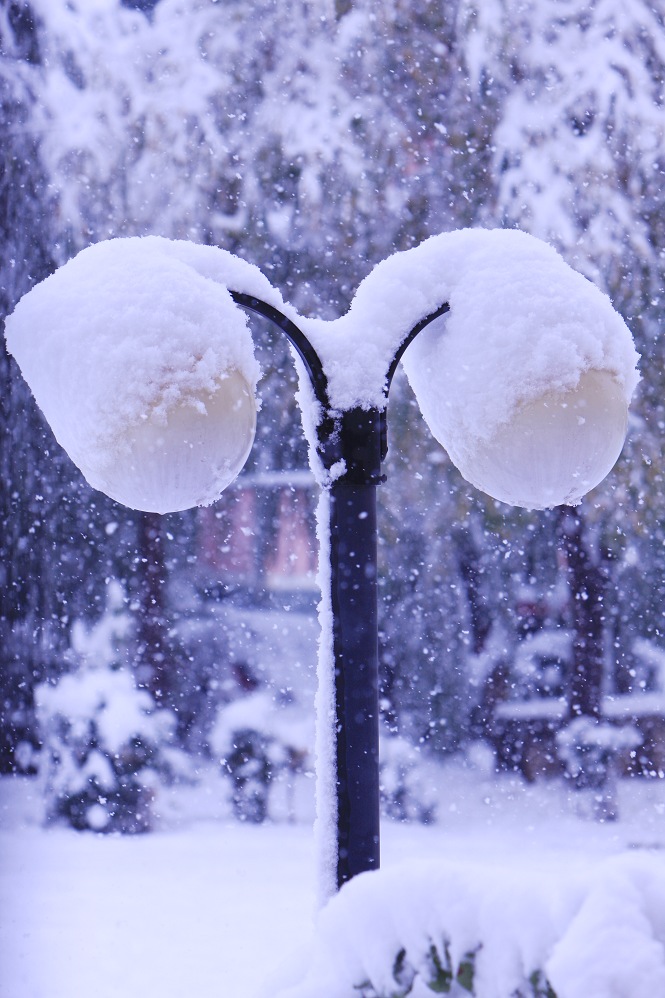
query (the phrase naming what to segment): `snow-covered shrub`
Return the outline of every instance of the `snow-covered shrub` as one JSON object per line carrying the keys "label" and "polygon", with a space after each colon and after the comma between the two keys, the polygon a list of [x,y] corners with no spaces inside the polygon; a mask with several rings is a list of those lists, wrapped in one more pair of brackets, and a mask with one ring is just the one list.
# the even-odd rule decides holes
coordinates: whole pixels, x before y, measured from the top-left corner
{"label": "snow-covered shrub", "polygon": [[406,949],[401,947],[395,958],[392,969],[392,980],[389,985],[390,990],[386,991],[384,986],[378,990],[370,979],[353,986],[361,998],[404,998],[411,993],[418,977],[432,993],[474,994],[475,951],[464,954],[458,965],[452,963],[448,941],[438,946],[432,942],[419,968],[414,967],[410,962]]}
{"label": "snow-covered shrub", "polygon": [[92,626],[78,619],[72,624],[70,658],[73,669],[55,683],[45,682],[35,689],[35,705],[43,746],[38,766],[44,792],[46,822],[63,821],[79,830],[133,833],[149,830],[151,823],[151,804],[158,781],[172,778],[183,766],[183,755],[172,746],[176,717],[168,710],[158,709],[149,692],[136,687],[128,662],[132,624],[121,585],[113,579],[107,585],[106,610]]}
{"label": "snow-covered shrub", "polygon": [[632,644],[632,654],[631,658],[632,666],[630,670],[631,688],[637,691],[665,691],[665,651],[655,642],[646,638],[641,637],[635,639]]}
{"label": "snow-covered shrub", "polygon": [[266,690],[260,690],[237,700],[221,709],[210,736],[210,749],[232,782],[231,800],[234,813],[239,820],[260,823],[268,817],[271,786],[280,778],[292,783],[296,775],[307,771],[313,740],[312,720],[304,718],[293,703],[280,701],[274,694]]}
{"label": "snow-covered shrub", "polygon": [[128,665],[128,643],[132,627],[121,586],[114,580],[109,580],[105,612],[91,627],[78,619],[73,624],[71,634],[71,661],[75,668],[55,684],[45,683],[35,689],[35,703],[43,744],[39,767],[43,785],[47,821],[61,820],[80,830],[139,832],[149,829],[151,821],[151,804],[157,779],[171,774],[180,756],[170,745],[174,728],[174,718],[170,711],[159,710],[148,692],[137,688]]}
{"label": "snow-covered shrub", "polygon": [[78,830],[133,833],[149,830],[151,823],[151,805],[157,780],[169,769],[168,753],[164,751],[172,734],[174,719],[171,712],[157,709],[148,692],[136,688],[131,673],[121,669],[88,667],[62,677],[56,685],[44,684],[36,689],[36,702],[44,746],[40,762],[40,773],[43,783],[47,821],[63,821]]}
{"label": "snow-covered shrub", "polygon": [[74,620],[71,627],[70,642],[73,661],[100,667],[117,666],[125,662],[128,641],[132,630],[132,618],[127,609],[125,595],[122,585],[115,578],[107,581],[104,613],[91,625],[80,619]]}
{"label": "snow-covered shrub", "polygon": [[380,790],[382,813],[388,817],[403,821],[417,821],[427,824],[435,819],[436,805],[432,791],[427,785],[422,756],[414,746],[405,739],[398,736],[388,736],[380,739]]}
{"label": "snow-covered shrub", "polygon": [[260,998],[333,998],[356,995],[366,998],[397,998],[434,993],[469,998],[604,998],[645,998],[665,994],[665,922],[662,916],[665,876],[662,860],[654,855],[623,855],[583,867],[565,862],[557,870],[540,868],[526,861],[522,870],[502,868],[492,856],[485,861],[412,861],[355,877],[333,897],[319,915],[312,947],[286,964],[266,985]]}
{"label": "snow-covered shrub", "polygon": [[636,748],[642,743],[642,736],[634,725],[618,726],[587,716],[574,719],[557,733],[556,742],[559,756],[565,768],[565,773],[577,790],[590,792],[592,796],[592,811],[594,816],[604,820],[611,820],[617,817],[614,788],[615,775],[614,762],[618,753]]}
{"label": "snow-covered shrub", "polygon": [[269,786],[274,770],[274,763],[272,757],[273,741],[254,729],[242,728],[233,733],[233,743],[226,754],[224,762],[227,771],[233,782],[232,803],[235,817],[239,820],[260,823],[266,819],[268,811],[268,794]]}
{"label": "snow-covered shrub", "polygon": [[561,697],[565,695],[571,660],[572,646],[572,633],[565,629],[547,627],[526,636],[517,646],[511,671],[511,681],[513,685],[513,696],[522,700],[537,697]]}

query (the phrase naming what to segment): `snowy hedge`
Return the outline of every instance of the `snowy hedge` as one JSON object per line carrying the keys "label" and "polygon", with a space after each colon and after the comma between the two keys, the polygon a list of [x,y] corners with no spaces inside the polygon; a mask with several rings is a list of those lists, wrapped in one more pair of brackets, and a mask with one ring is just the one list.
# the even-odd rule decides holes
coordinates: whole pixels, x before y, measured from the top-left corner
{"label": "snowy hedge", "polygon": [[589,869],[566,865],[536,869],[507,869],[491,863],[412,863],[355,877],[320,913],[314,944],[305,959],[296,960],[261,993],[264,998],[404,998],[443,993],[484,998],[648,998],[665,993],[665,863],[654,854],[612,857]]}

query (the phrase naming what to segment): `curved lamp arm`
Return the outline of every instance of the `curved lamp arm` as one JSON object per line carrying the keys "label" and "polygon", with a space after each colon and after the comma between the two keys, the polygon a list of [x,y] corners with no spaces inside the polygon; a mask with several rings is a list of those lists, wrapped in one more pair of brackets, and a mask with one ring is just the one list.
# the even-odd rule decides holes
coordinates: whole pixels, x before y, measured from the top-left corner
{"label": "curved lamp arm", "polygon": [[389,368],[386,380],[386,396],[389,390],[399,362],[408,347],[420,332],[433,321],[450,311],[450,307],[448,302],[444,302],[442,305],[430,313],[417,323],[414,326],[404,339],[397,350]]}
{"label": "curved lamp arm", "polygon": [[296,324],[275,307],[252,295],[230,290],[231,297],[237,304],[269,320],[285,334],[298,353],[306,367],[317,400],[325,411],[329,411],[328,388],[328,379],[316,350]]}
{"label": "curved lamp arm", "polygon": [[[319,355],[303,331],[277,308],[250,294],[230,290],[230,295],[236,304],[267,319],[284,333],[297,352],[307,371],[315,397],[321,407],[322,417],[317,429],[319,457],[328,472],[341,458],[345,460],[347,467],[346,475],[360,481],[380,482],[384,479],[376,465],[375,449],[367,439],[371,435],[374,422],[378,423],[378,456],[379,464],[385,459],[388,447],[386,409],[373,410],[353,409],[343,414],[331,407],[328,389],[328,379]],[[449,304],[446,302],[418,322],[404,338],[390,363],[385,379],[385,395],[386,401],[398,365],[406,349],[421,331],[433,321],[449,311]]]}

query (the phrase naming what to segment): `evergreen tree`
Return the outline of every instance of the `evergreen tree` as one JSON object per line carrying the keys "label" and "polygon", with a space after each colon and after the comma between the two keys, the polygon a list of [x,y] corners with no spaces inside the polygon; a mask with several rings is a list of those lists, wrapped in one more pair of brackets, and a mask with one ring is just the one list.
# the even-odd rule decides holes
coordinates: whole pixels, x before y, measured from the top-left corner
{"label": "evergreen tree", "polygon": [[[8,126],[0,176],[2,314],[36,281],[87,243],[115,236],[153,233],[220,245],[255,262],[302,312],[333,316],[345,310],[359,281],[382,258],[440,231],[470,224],[519,225],[555,243],[570,262],[604,286],[632,324],[649,359],[624,464],[585,508],[585,542],[602,555],[614,580],[631,581],[634,610],[627,611],[608,582],[606,605],[613,638],[629,665],[632,613],[648,635],[660,634],[665,571],[661,502],[662,346],[655,334],[662,313],[663,29],[662,14],[644,0],[627,8],[617,0],[564,0],[553,6],[526,0],[435,4],[422,0],[395,0],[378,6],[368,0],[263,0],[256,4],[179,0],[107,0],[75,5],[61,0],[0,0],[2,117]],[[447,747],[462,739],[482,655],[500,646],[508,657],[520,630],[513,608],[523,585],[551,587],[556,569],[556,517],[508,511],[469,489],[424,428],[403,378],[395,379],[390,416],[389,484],[381,490],[384,552],[404,550],[404,560],[386,558],[385,683],[390,718],[417,734],[444,730],[443,718],[455,716],[456,734],[438,740]],[[159,606],[161,620],[179,611],[174,582],[194,545],[195,517],[189,514],[155,524],[116,507],[86,487],[53,442],[7,357],[3,358],[3,481],[13,483],[2,495],[5,586],[1,613],[18,646],[13,662],[37,646],[31,632],[54,622],[66,639],[67,618],[99,612],[104,577],[126,578],[133,606]],[[252,468],[286,469],[303,465],[306,453],[295,410],[292,362],[285,342],[256,323],[265,394]],[[145,633],[142,645],[161,657],[169,643]],[[171,676],[171,696],[186,695],[184,679]],[[148,685],[158,682],[155,661],[144,674]]]}
{"label": "evergreen tree", "polygon": [[[660,435],[662,429],[661,342],[653,338],[661,311],[662,148],[665,127],[664,96],[665,39],[662,10],[641,1],[628,7],[614,0],[582,4],[575,0],[549,5],[501,0],[490,5],[465,4],[466,69],[479,89],[490,84],[499,95],[499,116],[493,136],[493,168],[496,184],[495,218],[499,224],[519,226],[554,244],[568,261],[609,293],[648,357],[623,462],[575,515],[576,529],[563,535],[574,611],[594,592],[605,627],[576,618],[576,675],[587,675],[586,713],[596,713],[601,678],[598,661],[605,656],[604,643],[613,644],[613,655],[629,664],[634,620],[659,634],[665,565],[661,556]],[[616,584],[607,581],[602,595],[596,576],[601,567],[627,582],[629,574],[622,570],[624,552],[633,558],[639,549],[645,586],[631,586],[631,603],[617,598]]]}
{"label": "evergreen tree", "polygon": [[[35,677],[41,677],[51,653],[52,630],[59,611],[49,546],[53,536],[48,514],[63,462],[56,459],[48,469],[39,467],[43,454],[49,447],[47,434],[27,388],[4,347],[4,336],[0,348],[0,466],[1,470],[0,513],[0,772],[14,767],[13,748],[20,739],[35,740],[32,692]],[[32,72],[41,65],[42,58],[35,15],[28,3],[0,2],[0,114],[5,138],[0,158],[0,332],[4,327],[4,317],[32,283],[46,276],[52,266],[48,232],[49,205],[42,198],[46,185],[33,118],[35,95],[30,85]]]}

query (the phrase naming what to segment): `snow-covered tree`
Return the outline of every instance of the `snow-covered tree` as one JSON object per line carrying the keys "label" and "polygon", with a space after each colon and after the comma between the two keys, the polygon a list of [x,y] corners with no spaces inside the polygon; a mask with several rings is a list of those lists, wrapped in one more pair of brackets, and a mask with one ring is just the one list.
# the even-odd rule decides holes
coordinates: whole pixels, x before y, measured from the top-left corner
{"label": "snow-covered tree", "polygon": [[665,132],[664,98],[665,36],[662,11],[643,0],[627,6],[618,0],[597,0],[582,5],[578,0],[564,0],[554,5],[508,0],[481,5],[465,2],[467,68],[477,87],[487,86],[488,79],[502,94],[498,122],[493,134],[494,168],[497,190],[497,219],[501,224],[516,225],[555,244],[573,264],[612,294],[618,306],[634,310],[653,289],[661,223],[655,221],[662,203],[662,149]]}
{"label": "snow-covered tree", "polygon": [[[662,313],[662,149],[665,132],[665,33],[662,9],[642,0],[628,6],[615,0],[597,0],[589,4],[568,0],[555,4],[501,0],[485,5],[466,0],[459,11],[466,71],[479,92],[491,88],[496,96],[497,118],[492,137],[495,223],[523,228],[553,243],[571,263],[605,289],[628,321],[648,359],[624,458],[614,476],[585,503],[581,515],[588,525],[577,532],[577,548],[568,537],[566,544],[568,563],[588,566],[587,581],[573,571],[572,604],[584,599],[585,590],[599,592],[592,575],[620,576],[625,553],[639,550],[645,585],[633,587],[631,603],[618,599],[616,587],[608,578],[602,598],[603,635],[595,635],[606,647],[590,650],[589,669],[597,674],[595,699],[598,695],[598,661],[614,643],[613,656],[626,654],[625,632],[637,618],[649,628],[659,629],[663,566],[659,553],[662,515],[659,484],[662,422],[662,342],[655,338]],[[578,644],[593,643],[580,632]]]}
{"label": "snow-covered tree", "polygon": [[152,801],[161,778],[171,778],[181,759],[172,746],[175,729],[175,714],[157,707],[149,692],[137,688],[132,672],[127,666],[132,623],[121,586],[113,580],[109,584],[105,612],[92,627],[79,622],[72,628],[71,664],[75,667],[56,682],[45,682],[36,688],[36,705],[43,743],[39,764],[45,799],[46,822],[63,821],[78,830],[144,832],[152,826]]}
{"label": "snow-covered tree", "polygon": [[[663,592],[660,432],[664,366],[655,332],[662,309],[662,72],[665,31],[659,11],[644,0],[627,7],[615,0],[453,2],[337,0],[217,3],[209,0],[1,0],[0,11],[2,105],[10,142],[0,173],[3,214],[2,311],[39,277],[84,245],[116,235],[152,233],[218,244],[255,262],[303,312],[331,315],[345,310],[360,279],[382,258],[439,231],[470,224],[519,225],[554,242],[574,265],[600,282],[634,323],[650,362],[623,470],[588,506],[594,553],[612,554],[608,571],[630,585],[647,634],[658,633]],[[404,561],[385,558],[386,688],[389,714],[404,706],[415,731],[442,731],[453,717],[457,733],[439,744],[458,743],[476,692],[470,678],[493,622],[502,625],[489,644],[509,655],[518,631],[511,610],[523,585],[549,587],[555,566],[555,518],[511,513],[468,490],[441,449],[428,438],[403,378],[393,384],[389,485],[382,490],[384,550],[405,550]],[[138,542],[146,522],[87,491],[65,460],[54,484],[43,485],[49,440],[13,374],[3,395],[5,480],[19,484],[2,497],[9,580],[2,599],[18,607],[27,634],[34,620],[100,614],[104,576],[124,575],[136,606],[159,608],[163,620],[174,611],[173,582],[194,552],[195,517],[175,517],[159,527],[158,586]],[[292,364],[285,343],[257,325],[266,396],[252,461],[257,468],[293,468],[305,461],[294,398]],[[175,649],[145,633],[143,644],[156,650],[145,681],[163,690],[169,668],[191,676]],[[607,597],[615,638],[627,648],[630,615],[609,584]],[[189,701],[193,686],[171,675],[171,695]],[[415,693],[407,678],[417,673],[424,682]],[[158,683],[154,661],[163,662],[168,659]]]}
{"label": "snow-covered tree", "polygon": [[[49,447],[49,434],[14,363],[6,354],[3,336],[0,348],[0,469],[3,485],[0,491],[0,772],[14,767],[13,746],[22,741],[36,742],[32,687],[53,658],[61,606],[58,597],[58,573],[49,552],[55,528],[48,515],[54,493],[60,499],[63,481],[68,479],[66,459],[55,454],[47,467],[42,457]],[[46,276],[52,266],[51,205],[35,120],[37,96],[34,86],[34,75],[42,71],[43,59],[38,24],[29,3],[0,2],[0,119],[4,131],[0,166],[0,331],[4,330],[4,317],[32,284]]]}

